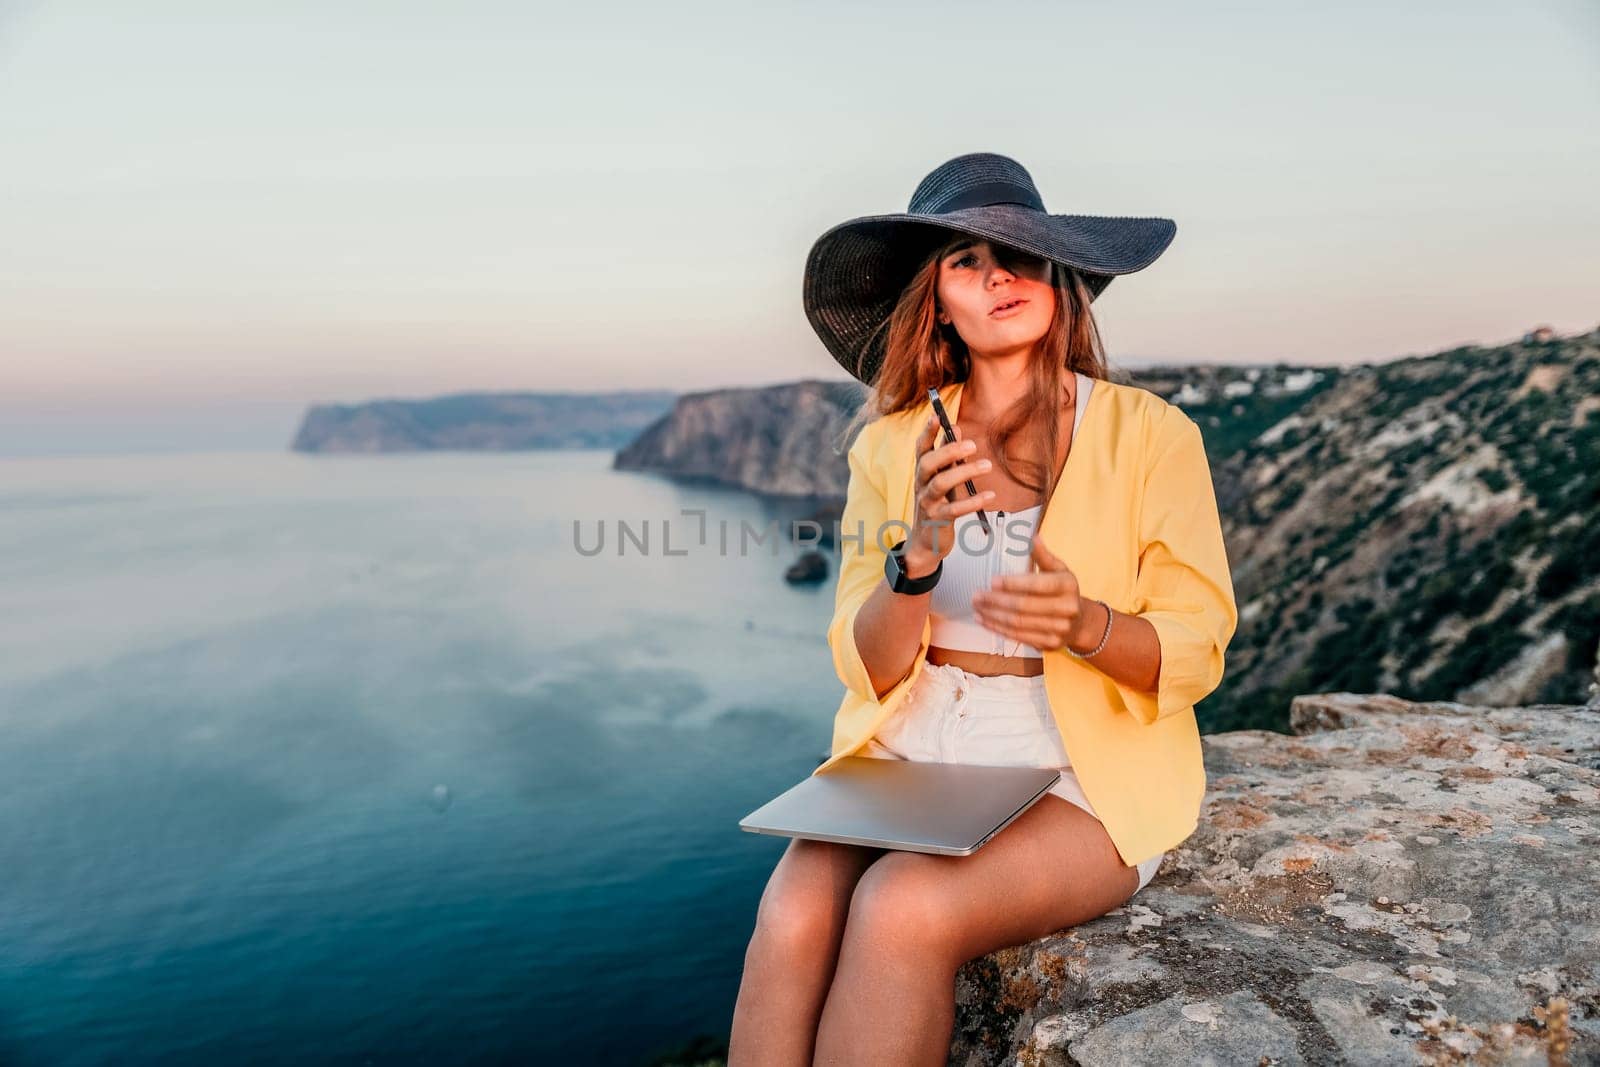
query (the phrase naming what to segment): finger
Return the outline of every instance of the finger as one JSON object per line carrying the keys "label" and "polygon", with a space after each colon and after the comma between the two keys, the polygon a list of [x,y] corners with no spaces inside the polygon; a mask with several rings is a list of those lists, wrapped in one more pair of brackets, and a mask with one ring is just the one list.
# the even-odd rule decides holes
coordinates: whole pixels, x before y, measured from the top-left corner
{"label": "finger", "polygon": [[1021,641],[1043,651],[1065,647],[1070,630],[1054,627],[1048,627],[1021,625],[981,614],[978,618],[980,625],[1008,639]]}
{"label": "finger", "polygon": [[1077,620],[1064,618],[1058,615],[1042,615],[1024,614],[1003,610],[994,610],[974,607],[974,617],[987,627],[1017,634],[1028,633],[1034,636],[1049,635],[1061,635],[1062,640],[1076,629]]}
{"label": "finger", "polygon": [[1067,564],[1053,553],[1045,543],[1043,538],[1036,532],[1033,538],[1031,553],[1034,560],[1043,571],[1051,571],[1060,572],[1068,570]]}
{"label": "finger", "polygon": [[914,484],[919,487],[925,484],[934,471],[928,464],[928,454],[935,448],[939,429],[936,417],[930,413],[926,420],[914,446],[915,453],[913,462],[914,468]]}
{"label": "finger", "polygon": [[985,625],[1002,626],[1008,630],[1019,632],[1071,634],[1077,630],[1079,623],[1078,617],[1067,617],[1055,612],[1039,614],[988,609],[974,606],[974,617]]}
{"label": "finger", "polygon": [[1032,572],[999,574],[993,577],[983,591],[987,593],[1006,593],[1027,594],[1060,597],[1069,592],[1077,589],[1075,577],[1068,571],[1036,571]]}
{"label": "finger", "polygon": [[1042,592],[1006,592],[980,589],[974,592],[971,599],[974,607],[997,612],[1014,612],[1042,616],[1054,616],[1072,619],[1075,615],[1071,600],[1058,591]]}
{"label": "finger", "polygon": [[942,494],[963,486],[965,482],[986,475],[990,468],[987,460],[970,459],[940,471],[929,479],[929,485]]}
{"label": "finger", "polygon": [[980,491],[976,496],[963,493],[954,501],[949,500],[946,492],[940,492],[935,483],[929,483],[918,498],[922,514],[934,519],[950,519],[973,512],[983,507],[991,505],[995,496],[994,491]]}
{"label": "finger", "polygon": [[944,496],[940,496],[940,505],[949,517],[953,517],[972,513],[982,508],[992,506],[997,494],[990,490],[980,490],[976,495],[968,494],[963,491],[959,492],[956,500],[952,501]]}
{"label": "finger", "polygon": [[1083,604],[1075,591],[1001,591],[992,589],[977,589],[970,598],[974,609],[1009,618],[1027,616],[1037,620],[1059,619],[1075,625]]}
{"label": "finger", "polygon": [[915,444],[916,462],[920,463],[922,456],[933,447],[936,440],[938,423],[934,415],[930,414],[927,418]]}
{"label": "finger", "polygon": [[921,481],[925,483],[931,481],[941,472],[962,461],[971,459],[974,453],[966,441],[955,441],[923,453],[919,461],[918,471]]}

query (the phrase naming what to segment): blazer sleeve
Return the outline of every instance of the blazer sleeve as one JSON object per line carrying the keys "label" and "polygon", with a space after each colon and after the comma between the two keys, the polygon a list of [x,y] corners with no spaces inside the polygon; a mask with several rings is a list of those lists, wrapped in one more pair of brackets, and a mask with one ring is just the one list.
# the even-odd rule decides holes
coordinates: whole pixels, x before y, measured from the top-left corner
{"label": "blazer sleeve", "polygon": [[1224,674],[1224,651],[1237,627],[1238,613],[1210,469],[1200,429],[1181,409],[1168,406],[1152,449],[1155,458],[1148,464],[1139,513],[1139,559],[1132,612],[1152,623],[1162,648],[1158,690],[1153,694],[1116,683],[1129,712],[1146,726],[1188,710],[1216,689]]}
{"label": "blazer sleeve", "polygon": [[[847,495],[839,530],[840,560],[834,612],[827,634],[837,675],[850,691],[871,703],[881,703],[854,640],[854,626],[858,613],[883,577],[887,554],[879,534],[886,535],[891,544],[908,534],[901,523],[885,531],[888,516],[885,481],[875,462],[878,421],[863,428],[848,452],[849,472]],[[892,686],[885,699],[894,692]]]}

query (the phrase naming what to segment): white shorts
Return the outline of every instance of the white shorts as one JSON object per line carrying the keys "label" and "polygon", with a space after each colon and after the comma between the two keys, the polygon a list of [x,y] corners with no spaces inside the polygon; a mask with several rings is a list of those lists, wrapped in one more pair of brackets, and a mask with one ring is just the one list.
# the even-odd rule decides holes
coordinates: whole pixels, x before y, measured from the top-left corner
{"label": "white shorts", "polygon": [[[1036,766],[1062,769],[1061,779],[1048,790],[1099,819],[1072,769],[1047,699],[1044,675],[975,675],[953,664],[926,663],[898,709],[856,754],[867,757],[996,766]],[[1138,863],[1139,880],[1135,893],[1144,888],[1155,875],[1166,853]]]}

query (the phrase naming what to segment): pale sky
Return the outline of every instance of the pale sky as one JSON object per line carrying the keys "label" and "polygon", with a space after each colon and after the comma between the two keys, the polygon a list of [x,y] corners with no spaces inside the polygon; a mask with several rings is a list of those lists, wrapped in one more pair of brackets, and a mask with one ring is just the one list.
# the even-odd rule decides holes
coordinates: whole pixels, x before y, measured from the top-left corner
{"label": "pale sky", "polygon": [[643,4],[192,2],[0,3],[0,455],[64,448],[284,447],[305,404],[474,390],[702,389],[844,375],[810,331],[799,302],[805,252],[826,228],[854,216],[902,210],[921,176],[958,153],[995,150],[1024,163],[1052,212],[1173,217],[1178,237],[1152,268],[1117,280],[1095,306],[1113,362],[1365,362],[1513,338],[1539,322],[1570,333],[1600,320],[1600,5],[1592,1],[1356,3]]}

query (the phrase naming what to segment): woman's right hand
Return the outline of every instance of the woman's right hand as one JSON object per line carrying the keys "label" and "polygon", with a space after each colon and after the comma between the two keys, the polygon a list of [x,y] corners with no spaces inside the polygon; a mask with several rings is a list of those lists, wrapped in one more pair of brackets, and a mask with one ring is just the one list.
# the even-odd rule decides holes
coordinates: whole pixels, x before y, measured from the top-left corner
{"label": "woman's right hand", "polygon": [[[961,437],[959,425],[954,427],[956,441],[935,447],[942,431],[936,415],[930,414],[916,445],[917,453],[914,489],[914,520],[904,548],[904,565],[908,577],[917,578],[931,574],[955,545],[954,520],[987,505],[995,496],[994,492],[981,490],[975,495],[966,494],[965,481],[989,472],[990,460],[974,460],[975,442]],[[952,489],[956,489],[956,500],[947,498]]]}

